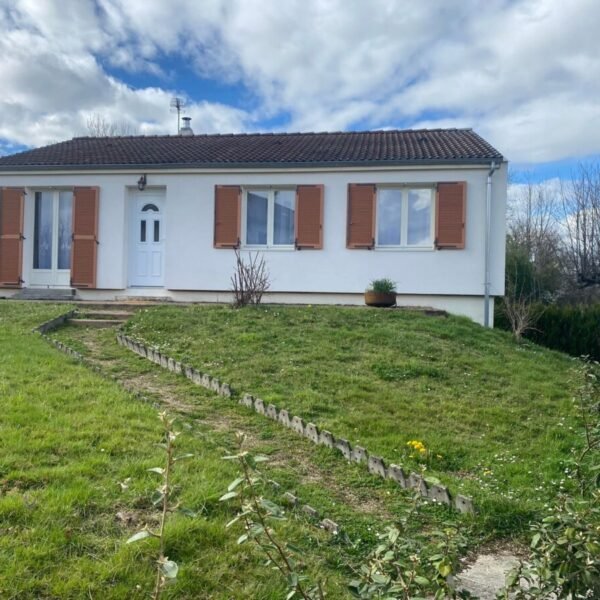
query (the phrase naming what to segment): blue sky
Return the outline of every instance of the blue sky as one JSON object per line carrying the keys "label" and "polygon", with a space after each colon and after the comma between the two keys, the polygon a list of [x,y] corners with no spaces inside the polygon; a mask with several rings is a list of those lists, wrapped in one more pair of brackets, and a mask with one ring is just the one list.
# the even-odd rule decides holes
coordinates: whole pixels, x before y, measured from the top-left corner
{"label": "blue sky", "polygon": [[94,117],[141,134],[176,133],[176,122],[168,104],[174,94],[184,98],[196,133],[350,130],[393,128],[472,127],[510,159],[514,172],[526,171],[533,180],[567,177],[579,161],[600,160],[600,57],[597,48],[596,24],[600,21],[600,3],[595,0],[505,0],[403,3],[391,0],[170,0],[0,0],[0,154],[86,134],[88,121]]}

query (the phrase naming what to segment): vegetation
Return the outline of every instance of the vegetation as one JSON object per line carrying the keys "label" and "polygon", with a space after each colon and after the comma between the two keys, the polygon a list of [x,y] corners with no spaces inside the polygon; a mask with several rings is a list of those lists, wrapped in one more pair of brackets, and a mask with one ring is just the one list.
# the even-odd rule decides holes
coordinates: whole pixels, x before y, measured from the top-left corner
{"label": "vegetation", "polygon": [[542,521],[532,524],[531,556],[509,575],[507,588],[503,597],[507,599],[526,600],[553,598],[568,598],[573,600],[600,597],[600,492],[594,491],[589,498],[573,498],[561,496]]}
{"label": "vegetation", "polygon": [[233,294],[233,303],[234,307],[238,308],[249,305],[259,305],[264,294],[270,288],[270,277],[264,256],[257,252],[253,255],[250,251],[246,260],[243,258],[239,249],[235,249],[236,264],[234,272],[231,278],[231,290]]}
{"label": "vegetation", "polygon": [[159,414],[164,430],[164,441],[159,444],[166,451],[165,467],[153,467],[147,470],[161,476],[161,485],[157,488],[152,496],[152,502],[155,507],[160,507],[160,514],[157,532],[153,531],[147,526],[143,529],[129,538],[126,543],[132,543],[148,538],[153,537],[159,540],[159,550],[156,562],[156,575],[153,596],[153,600],[159,600],[167,583],[174,581],[177,576],[179,567],[175,561],[169,559],[165,554],[166,525],[168,516],[177,509],[189,516],[196,516],[190,509],[183,509],[173,502],[174,489],[171,483],[175,466],[178,461],[193,457],[193,454],[175,455],[176,440],[180,433],[174,429],[175,418],[170,418],[164,411]]}
{"label": "vegetation", "polygon": [[390,279],[386,278],[381,279],[373,280],[369,286],[368,291],[372,291],[378,293],[396,293],[396,283]]}
{"label": "vegetation", "polygon": [[244,533],[238,537],[237,544],[253,542],[267,558],[267,564],[279,573],[288,586],[287,600],[296,596],[305,600],[324,600],[324,592],[320,582],[315,585],[309,586],[306,581],[307,577],[300,572],[298,559],[295,547],[288,542],[278,540],[273,527],[274,522],[285,520],[285,510],[262,493],[272,482],[258,469],[259,464],[269,461],[267,456],[255,455],[244,449],[244,434],[238,434],[238,454],[223,457],[224,459],[237,461],[239,465],[239,476],[231,482],[225,494],[219,500],[223,502],[235,501],[237,505],[237,515],[227,524],[227,528],[239,522],[243,525]]}
{"label": "vegetation", "polygon": [[[0,303],[0,391],[3,413],[0,425],[2,456],[0,467],[0,596],[11,598],[148,598],[154,583],[160,540],[152,538],[138,544],[126,544],[127,538],[146,527],[154,531],[161,525],[149,491],[158,475],[147,471],[163,461],[165,450],[155,444],[161,430],[154,408],[122,390],[120,386],[60,353],[31,331],[34,326],[65,311],[65,306],[4,302]],[[279,600],[287,587],[262,568],[262,557],[247,546],[239,546],[224,532],[230,511],[217,499],[237,471],[221,457],[236,446],[231,431],[216,431],[199,417],[215,403],[212,393],[190,386],[183,388],[197,409],[180,417],[184,434],[177,439],[178,454],[194,454],[194,458],[178,463],[170,484],[177,493],[177,501],[198,515],[193,518],[177,512],[170,513],[164,537],[164,555],[180,566],[176,585],[164,588],[164,598],[246,599],[250,597]],[[313,579],[327,581],[328,598],[344,598],[339,569],[339,546],[323,533],[299,519],[290,519],[283,527],[285,534],[302,552],[303,568]],[[123,357],[123,364],[105,363],[110,374],[110,364],[131,381],[154,367],[147,362],[129,355],[114,343],[114,330],[95,331],[105,340],[112,357]],[[273,452],[273,439],[267,427],[264,440],[255,434],[254,443],[258,450]],[[373,526],[373,519],[358,514],[354,534]],[[286,485],[297,485],[290,470],[280,473]]]}
{"label": "vegetation", "polygon": [[[581,305],[547,305],[540,303],[530,303],[527,312],[530,317],[530,325],[522,333],[523,337],[544,346],[567,353],[574,357],[589,356],[596,360],[600,360],[600,304]],[[495,326],[515,332],[505,307],[501,307],[496,311],[495,320]]]}
{"label": "vegetation", "polygon": [[585,359],[579,369],[580,387],[574,401],[580,413],[582,425],[581,432],[584,442],[581,449],[574,452],[570,466],[565,469],[565,477],[577,482],[577,489],[570,494],[561,493],[556,501],[551,504],[545,518],[531,524],[531,556],[509,575],[506,588],[500,596],[505,599],[532,600],[539,598],[569,598],[573,600],[596,597],[600,594],[600,391],[599,364]]}
{"label": "vegetation", "polygon": [[600,298],[600,164],[582,164],[573,174],[570,181],[562,181],[559,185],[514,182],[521,193],[512,194],[509,210],[506,262],[505,296],[497,311],[499,325],[512,331],[517,340],[524,336],[552,348],[563,350],[577,356],[587,354],[598,357],[598,309]]}
{"label": "vegetation", "polygon": [[[445,598],[470,598],[470,593],[454,589],[452,576],[458,571],[458,555],[463,552],[466,546],[466,539],[455,529],[451,528],[435,531],[429,531],[425,534],[412,532],[407,525],[412,513],[409,512],[395,524],[379,535],[379,543],[357,571],[357,578],[350,583],[349,587],[354,597],[364,600],[392,598],[399,600],[409,600],[428,596],[428,592],[434,593],[435,600],[441,600]],[[419,495],[414,498],[416,508],[422,500]]]}
{"label": "vegetation", "polygon": [[[216,400],[211,393],[116,346],[113,331],[67,327],[54,334],[111,373],[166,403],[179,414],[177,452],[153,444],[158,432],[155,410],[114,384],[58,353],[29,329],[65,309],[6,302],[0,308],[0,346],[12,350],[1,354],[0,369],[5,415],[1,427],[3,453],[0,528],[10,533],[0,539],[0,589],[19,597],[147,597],[155,580],[158,592],[172,598],[280,598],[288,594],[303,597],[347,598],[347,584],[361,598],[456,595],[446,577],[457,569],[457,557],[481,541],[480,535],[515,531],[533,516],[547,514],[542,502],[559,491],[579,494],[578,476],[596,473],[597,439],[592,378],[570,367],[581,364],[525,343],[517,347],[506,334],[483,330],[460,319],[438,319],[400,311],[387,311],[374,319],[367,310],[256,307],[237,312],[225,307],[163,307],[138,314],[129,327],[139,333],[155,319],[175,330],[168,352],[175,355],[192,320],[192,339],[213,339],[217,323],[225,324],[229,333],[263,352],[269,347],[255,335],[266,327],[285,362],[276,361],[268,374],[277,386],[294,385],[305,396],[308,388],[289,376],[284,364],[298,362],[297,327],[303,328],[306,342],[321,342],[320,352],[339,351],[320,365],[327,373],[331,365],[339,365],[337,385],[350,390],[350,426],[358,414],[353,386],[360,386],[367,399],[372,399],[368,378],[349,379],[351,328],[360,327],[365,343],[358,349],[360,355],[390,348],[405,362],[408,347],[416,351],[402,378],[373,380],[385,402],[393,382],[397,396],[405,385],[435,404],[456,385],[450,364],[430,360],[433,346],[447,363],[450,339],[463,369],[461,392],[469,399],[456,419],[470,422],[467,428],[453,427],[457,445],[471,443],[466,434],[478,422],[474,415],[490,420],[478,431],[496,445],[501,432],[499,413],[484,410],[492,397],[504,407],[526,401],[536,420],[523,423],[522,415],[510,420],[513,432],[504,434],[504,447],[518,458],[504,470],[500,460],[477,476],[484,488],[476,521],[419,501],[391,484],[369,476],[361,467],[346,464],[335,453],[290,436],[281,427],[232,403]],[[570,590],[587,589],[581,565],[596,578],[597,508],[590,496],[585,507],[578,499],[563,503],[564,513],[554,510],[557,520],[535,524],[534,553],[519,574],[548,586],[540,572],[571,577]],[[398,435],[401,457],[460,485],[462,472],[448,468],[434,435]],[[280,508],[282,492],[289,489],[343,525],[344,535],[329,537],[297,514]],[[241,522],[251,544],[237,544],[225,527],[233,517],[221,493],[232,479],[227,493],[243,491],[242,507],[254,502],[253,512],[242,510]],[[501,363],[507,362],[521,388],[500,395],[500,381],[490,376],[492,348]],[[265,568],[261,554],[272,548],[273,539],[292,562],[285,578],[271,578],[273,563]],[[517,447],[528,433],[552,456],[547,462]],[[503,498],[497,473],[511,476],[516,498]],[[535,490],[516,475],[533,469],[533,459],[539,462]],[[239,452],[232,432],[240,426],[252,452]],[[579,386],[578,410],[566,411],[564,397]],[[161,498],[150,496],[147,490],[156,474],[162,475]],[[242,479],[234,461],[221,461],[229,452],[249,467]],[[317,375],[304,364],[301,369],[322,398]],[[201,352],[213,351],[210,372],[223,371],[211,342]],[[554,462],[570,473],[552,485]],[[163,531],[139,544],[125,544],[142,533]],[[536,395],[524,388],[525,372],[535,380]],[[572,375],[572,387],[560,393],[554,388]],[[306,480],[297,476],[308,468],[323,474]],[[270,455],[259,475],[257,467],[256,455]],[[564,536],[575,553],[561,555]],[[477,402],[473,394],[485,386],[489,393]],[[164,416],[165,435],[174,430],[172,420]],[[169,470],[155,467],[166,453]],[[398,373],[388,364],[386,371],[370,370],[368,374]],[[553,426],[548,412],[564,412]],[[474,443],[474,451],[484,458],[484,446]],[[408,338],[409,344],[395,345],[397,338]],[[391,433],[380,421],[384,437]],[[224,498],[237,503],[238,495]]]}
{"label": "vegetation", "polygon": [[535,184],[528,180],[520,181],[513,176],[513,182],[521,193],[513,196],[509,209],[508,229],[509,255],[515,247],[524,253],[532,267],[539,293],[549,302],[559,298],[574,300],[581,299],[581,290],[600,287],[600,163],[582,164],[573,173],[570,180],[561,181],[559,185],[544,183]]}
{"label": "vegetation", "polygon": [[[218,306],[165,307],[139,312],[127,325],[128,333],[232,384],[237,391],[254,393],[376,453],[395,463],[423,469],[452,487],[475,497],[481,526],[497,534],[522,529],[565,484],[564,469],[572,448],[582,443],[574,432],[578,420],[571,402],[573,361],[564,356],[530,344],[516,345],[508,334],[486,330],[460,317],[436,318],[401,310],[379,312],[337,307],[258,307],[240,311]],[[422,441],[428,452],[416,452],[407,442]]]}

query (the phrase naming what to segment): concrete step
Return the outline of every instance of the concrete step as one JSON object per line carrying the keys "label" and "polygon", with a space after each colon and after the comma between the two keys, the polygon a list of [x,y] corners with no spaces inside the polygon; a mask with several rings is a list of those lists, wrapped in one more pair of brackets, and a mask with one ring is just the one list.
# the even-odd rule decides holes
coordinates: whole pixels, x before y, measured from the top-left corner
{"label": "concrete step", "polygon": [[139,301],[135,302],[117,301],[93,301],[83,300],[77,302],[78,309],[81,311],[91,310],[108,311],[112,310],[132,313],[141,308],[146,308],[158,305],[154,302],[145,302]]}
{"label": "concrete step", "polygon": [[122,325],[126,321],[123,319],[98,319],[78,318],[68,319],[68,323],[71,325],[86,327],[100,328],[111,327]]}
{"label": "concrete step", "polygon": [[35,300],[64,301],[71,301],[76,299],[76,290],[72,288],[24,288],[11,298],[15,300]]}
{"label": "concrete step", "polygon": [[75,319],[91,319],[126,320],[132,317],[133,313],[132,311],[114,310],[95,310],[79,309]]}

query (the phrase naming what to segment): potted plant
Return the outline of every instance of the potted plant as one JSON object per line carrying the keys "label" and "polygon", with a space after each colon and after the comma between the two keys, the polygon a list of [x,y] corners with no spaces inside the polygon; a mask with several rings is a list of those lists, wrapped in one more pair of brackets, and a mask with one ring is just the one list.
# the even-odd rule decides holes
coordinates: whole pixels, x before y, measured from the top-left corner
{"label": "potted plant", "polygon": [[396,305],[396,285],[392,280],[385,278],[372,281],[369,287],[365,292],[365,302],[368,306],[385,307],[390,307]]}

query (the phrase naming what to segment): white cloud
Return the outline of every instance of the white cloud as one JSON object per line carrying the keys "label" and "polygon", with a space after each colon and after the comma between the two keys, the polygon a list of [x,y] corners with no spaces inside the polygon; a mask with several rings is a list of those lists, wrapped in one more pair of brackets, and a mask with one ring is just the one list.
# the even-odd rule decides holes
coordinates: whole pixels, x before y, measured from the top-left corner
{"label": "white cloud", "polygon": [[[135,89],[107,74],[101,65],[100,58],[107,53],[110,43],[126,39],[117,32],[105,31],[100,15],[91,2],[78,1],[56,3],[27,0],[16,4],[0,2],[0,77],[3,92],[0,98],[0,137],[15,143],[34,146],[50,143],[76,135],[85,135],[87,119],[97,113],[108,121],[128,123],[142,133],[154,134],[173,133],[176,127],[175,116],[169,112],[169,104],[174,91],[156,87]],[[186,113],[194,118],[194,125],[204,132],[232,131],[237,132],[247,129],[251,118],[246,112],[224,104],[199,101],[189,103]],[[109,53],[111,62],[133,69],[153,71],[160,74],[160,68],[151,59],[155,49],[146,49],[146,53],[136,54],[127,45]]]}
{"label": "white cloud", "polygon": [[[472,126],[514,161],[539,162],[600,152],[600,59],[596,42],[600,10],[598,0],[509,0],[403,3],[392,0],[285,0],[173,0],[166,2],[147,0],[45,0],[0,0],[0,78],[4,89],[0,105],[0,136],[13,141],[36,144],[76,132],[91,111],[137,122],[143,131],[172,131],[173,117],[166,111],[171,91],[161,63],[165,57],[191,65],[198,74],[225,82],[240,82],[254,95],[258,108],[252,113],[216,103],[197,102],[189,109],[197,131],[235,131],[259,128],[261,120],[289,113],[288,130],[335,130],[357,126]],[[134,90],[107,75],[102,64],[164,77],[162,88]]]}

